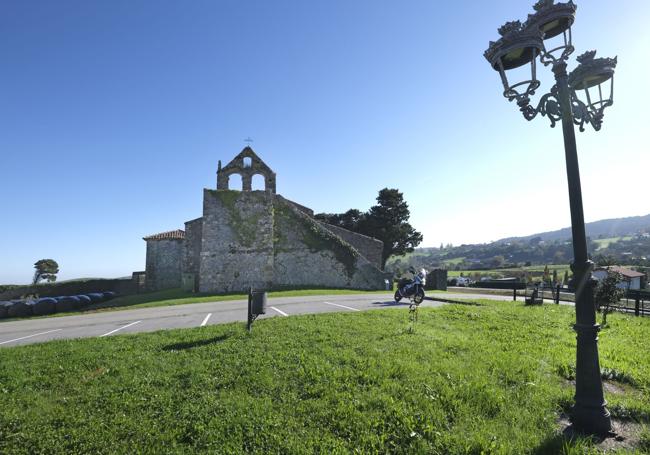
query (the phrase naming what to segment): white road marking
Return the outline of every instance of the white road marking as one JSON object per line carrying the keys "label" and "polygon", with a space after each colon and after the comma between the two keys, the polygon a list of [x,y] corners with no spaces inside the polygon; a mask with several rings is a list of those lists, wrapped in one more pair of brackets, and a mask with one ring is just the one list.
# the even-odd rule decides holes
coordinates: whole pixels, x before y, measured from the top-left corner
{"label": "white road marking", "polygon": [[212,314],[213,313],[209,313],[202,322],[200,326],[202,327],[206,325],[208,321]]}
{"label": "white road marking", "polygon": [[351,307],[343,305],[333,303],[329,302],[322,302],[329,305],[340,307],[354,311],[361,311],[361,310]]}
{"label": "white road marking", "polygon": [[56,329],[52,330],[31,335],[18,338],[2,342],[0,342],[0,346],[1,345],[25,339],[31,338],[37,336],[55,332],[62,330],[63,329]]}
{"label": "white road marking", "polygon": [[288,314],[277,308],[273,306],[270,307],[270,308],[282,315],[286,317],[287,315],[288,317]]}
{"label": "white road marking", "polygon": [[104,337],[112,334],[116,332],[134,325],[139,323],[142,321],[136,321],[131,323],[113,330],[100,336],[100,337]]}

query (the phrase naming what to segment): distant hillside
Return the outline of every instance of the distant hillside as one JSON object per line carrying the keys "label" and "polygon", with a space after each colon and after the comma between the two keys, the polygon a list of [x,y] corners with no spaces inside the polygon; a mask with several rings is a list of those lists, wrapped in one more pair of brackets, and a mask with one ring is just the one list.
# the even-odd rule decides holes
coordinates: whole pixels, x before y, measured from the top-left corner
{"label": "distant hillside", "polygon": [[[650,229],[650,215],[601,220],[585,224],[587,236],[593,239],[626,236]],[[512,237],[499,240],[498,242],[527,241],[531,239],[539,237],[544,241],[559,241],[571,239],[571,228],[567,227],[559,230],[535,234],[521,237]]]}
{"label": "distant hillside", "polygon": [[[569,264],[573,256],[570,227],[560,230],[535,234],[523,237],[513,237],[485,244],[453,246],[449,245],[439,248],[416,249],[413,253],[403,256],[391,257],[386,265],[386,269],[399,275],[410,267],[424,267],[429,269],[440,267],[458,271],[465,270],[469,271]],[[642,216],[603,220],[587,224],[588,250],[592,258],[596,263],[605,265],[614,263],[629,266],[650,267],[650,215]]]}

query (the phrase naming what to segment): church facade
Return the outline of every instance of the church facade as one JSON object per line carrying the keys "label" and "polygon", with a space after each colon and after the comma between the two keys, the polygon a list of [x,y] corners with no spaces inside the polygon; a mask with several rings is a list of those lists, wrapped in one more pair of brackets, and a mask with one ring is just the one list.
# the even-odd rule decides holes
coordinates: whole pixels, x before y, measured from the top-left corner
{"label": "church facade", "polygon": [[[257,289],[277,289],[313,286],[320,287],[366,289],[383,289],[385,275],[381,270],[382,241],[321,222],[314,218],[312,210],[276,194],[276,175],[257,155],[250,147],[246,147],[226,166],[218,165],[216,189],[203,189],[203,216],[185,223],[185,228],[143,237],[147,245],[145,286],[149,291],[180,287],[198,292],[244,292],[251,286]],[[232,175],[240,175],[242,184],[241,191],[231,190],[229,186]],[[253,179],[263,179],[264,190],[252,190]]]}

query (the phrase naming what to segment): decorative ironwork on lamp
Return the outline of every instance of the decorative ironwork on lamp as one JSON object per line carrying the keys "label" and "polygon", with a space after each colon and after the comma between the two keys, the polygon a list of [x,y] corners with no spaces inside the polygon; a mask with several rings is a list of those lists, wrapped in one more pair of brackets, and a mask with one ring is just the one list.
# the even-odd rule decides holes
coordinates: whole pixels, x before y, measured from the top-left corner
{"label": "decorative ironwork on lamp", "polygon": [[[526,30],[520,21],[513,21],[507,23],[498,29],[501,38],[495,42],[490,42],[489,48],[483,54],[495,70],[499,72],[504,88],[503,94],[509,101],[527,99],[531,96],[540,85],[540,81],[536,77],[536,59],[543,49],[543,42],[541,33],[534,30]],[[508,82],[506,71],[523,66],[531,64],[531,79],[512,84]],[[523,92],[518,91],[523,86]]]}
{"label": "decorative ironwork on lamp", "polygon": [[[574,22],[577,6],[571,1],[564,3],[559,3],[555,4],[553,0],[540,0],[533,6],[535,13],[529,15],[524,27],[533,31],[537,31],[541,33],[545,42],[542,54],[540,56],[540,60],[545,66],[556,62],[566,60],[574,50],[572,43],[572,37],[571,28]],[[560,35],[563,37],[563,44],[554,48],[548,49],[546,43],[547,41]]]}
{"label": "decorative ironwork on lamp", "polygon": [[[580,65],[569,74],[569,84],[573,92],[574,111],[579,106],[587,111],[589,121],[596,130],[600,130],[602,123],[605,108],[613,105],[614,83],[614,74],[617,63],[617,57],[611,58],[595,58],[596,51],[589,51],[576,58]],[[579,99],[578,95],[582,90],[584,94],[584,101]],[[584,128],[582,123],[575,122],[580,126],[581,132]],[[595,98],[593,93],[590,93],[590,89],[596,89]]]}

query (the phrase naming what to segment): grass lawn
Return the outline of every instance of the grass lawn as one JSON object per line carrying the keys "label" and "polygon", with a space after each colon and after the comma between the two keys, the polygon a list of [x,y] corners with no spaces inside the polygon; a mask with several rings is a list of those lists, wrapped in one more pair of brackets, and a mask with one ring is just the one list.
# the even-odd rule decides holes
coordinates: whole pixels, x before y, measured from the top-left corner
{"label": "grass lawn", "polygon": [[[410,333],[407,311],[388,310],[299,316],[256,321],[252,335],[245,333],[243,323],[104,338],[52,342],[0,350],[0,453],[329,453],[526,454],[584,453],[593,449],[585,439],[566,443],[558,433],[558,417],[572,402],[575,335],[572,330],[573,308],[561,306],[525,307],[521,304],[482,301],[482,306],[449,305],[434,309],[421,309],[414,333]],[[646,351],[650,319],[610,314],[610,326],[601,332],[601,363],[606,373],[617,380],[608,382],[607,397],[613,416],[624,421],[648,424],[650,417],[650,360]],[[638,449],[650,450],[650,432],[644,427]]]}

